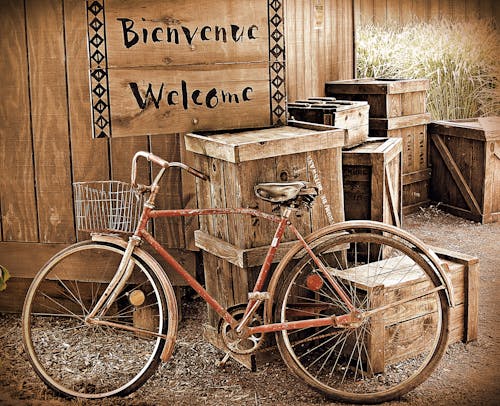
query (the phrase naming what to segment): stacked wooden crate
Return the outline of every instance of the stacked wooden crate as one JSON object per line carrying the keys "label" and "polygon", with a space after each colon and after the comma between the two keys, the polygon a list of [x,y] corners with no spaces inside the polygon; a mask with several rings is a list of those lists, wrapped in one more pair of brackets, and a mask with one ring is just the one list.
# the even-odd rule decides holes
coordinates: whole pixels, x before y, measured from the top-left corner
{"label": "stacked wooden crate", "polygon": [[[195,166],[210,176],[210,182],[197,182],[198,207],[207,208],[228,208],[243,207],[256,209],[269,213],[273,211],[272,204],[258,198],[254,192],[254,184],[265,182],[290,181],[311,181],[321,185],[322,192],[309,212],[299,211],[293,214],[292,221],[301,233],[305,235],[332,222],[342,221],[344,217],[342,192],[341,151],[344,139],[344,130],[314,124],[290,122],[287,126],[257,130],[196,134],[187,134],[186,139],[186,149],[194,153]],[[200,231],[196,233],[196,243],[203,251],[206,288],[224,307],[246,302],[275,231],[277,225],[260,218],[243,215],[217,215],[213,216],[200,216]],[[287,232],[279,249],[286,250],[294,236]],[[220,317],[209,308],[209,323],[216,327]],[[281,250],[275,259],[280,260]]]}
{"label": "stacked wooden crate", "polygon": [[[425,327],[437,322],[437,309],[428,303],[422,302],[426,299],[420,298],[408,302],[392,309],[390,317],[382,319],[380,323],[374,323],[368,332],[371,338],[371,344],[367,349],[367,354],[371,361],[371,367],[375,373],[383,372],[385,366],[414,356],[429,347],[431,338],[425,334]],[[460,341],[467,342],[477,339],[479,280],[479,263],[477,258],[438,248],[434,248],[441,261],[443,268],[453,287],[452,296],[455,306],[450,309],[448,344]],[[375,263],[354,268],[343,276],[351,281],[360,281],[359,286],[364,286],[372,302],[376,302],[382,305],[389,303],[396,298],[400,300],[415,294],[415,290],[422,282],[421,271],[415,267],[415,272],[410,272],[402,279],[391,281],[386,279],[382,284],[375,280],[369,283],[365,281],[373,279],[365,277],[371,272]],[[380,260],[380,267],[389,269],[395,265],[402,266],[402,257]]]}
{"label": "stacked wooden crate", "polygon": [[295,120],[323,124],[343,129],[345,130],[344,139],[344,148],[351,147],[363,143],[368,137],[368,132],[369,106],[367,102],[359,101],[348,101],[340,100],[330,97],[312,97],[306,100],[300,100],[288,104],[288,114]]}
{"label": "stacked wooden crate", "polygon": [[430,124],[429,131],[431,140],[430,147],[430,159],[433,170],[430,188],[430,194],[433,201],[440,202],[440,207],[456,215],[484,223],[500,221],[500,117],[485,118],[450,121],[437,121]]}
{"label": "stacked wooden crate", "polygon": [[430,116],[426,111],[426,92],[429,86],[429,81],[425,79],[401,80],[368,78],[328,82],[325,87],[326,95],[346,100],[365,101],[370,105],[369,116],[369,135],[375,137],[397,137],[403,139],[403,213],[413,212],[417,207],[427,204],[429,200],[429,185],[430,173],[427,148],[427,125],[430,121]]}
{"label": "stacked wooden crate", "polygon": [[401,140],[394,138],[370,138],[365,144],[349,149],[342,150],[342,172],[343,176],[345,216],[346,220],[366,219],[383,222],[394,225],[400,226],[402,221],[401,193],[402,189],[401,178],[401,155],[402,151]]}

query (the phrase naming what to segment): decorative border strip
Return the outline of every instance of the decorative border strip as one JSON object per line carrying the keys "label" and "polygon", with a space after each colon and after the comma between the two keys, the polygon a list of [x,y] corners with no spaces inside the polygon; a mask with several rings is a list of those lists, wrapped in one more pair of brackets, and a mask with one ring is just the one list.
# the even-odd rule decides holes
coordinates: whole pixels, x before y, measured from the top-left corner
{"label": "decorative border strip", "polygon": [[269,32],[269,63],[270,85],[270,93],[271,123],[274,125],[286,125],[286,91],[285,68],[285,48],[284,21],[283,0],[268,0]]}
{"label": "decorative border strip", "polygon": [[91,94],[92,116],[92,126],[93,138],[111,137],[110,105],[109,98],[109,85],[107,59],[106,39],[105,32],[105,23],[104,0],[87,0],[87,14],[88,52],[90,64],[89,78]]}

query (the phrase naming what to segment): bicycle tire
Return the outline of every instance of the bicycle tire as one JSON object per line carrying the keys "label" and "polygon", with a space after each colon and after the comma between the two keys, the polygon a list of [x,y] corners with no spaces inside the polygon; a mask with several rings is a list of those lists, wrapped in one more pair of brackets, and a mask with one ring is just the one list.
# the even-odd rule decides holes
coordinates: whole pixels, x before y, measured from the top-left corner
{"label": "bicycle tire", "polygon": [[[85,323],[85,318],[113,275],[124,252],[124,246],[92,241],[72,245],[57,254],[47,262],[35,277],[27,293],[22,314],[23,341],[28,359],[37,374],[47,385],[62,396],[95,399],[113,396],[126,396],[141,387],[155,371],[166,343],[164,338],[102,325],[90,325]],[[131,257],[135,264],[129,281],[103,318],[124,325],[131,325],[164,334],[170,329],[176,332],[177,312],[173,291],[162,286],[156,273],[142,258],[135,254]]]}
{"label": "bicycle tire", "polygon": [[[373,312],[358,325],[340,328],[333,326],[276,332],[277,344],[284,362],[295,375],[331,399],[354,403],[378,403],[398,398],[423,382],[434,370],[447,347],[449,307],[444,284],[433,266],[433,261],[413,243],[400,234],[393,234],[387,228],[384,232],[368,227],[351,229],[347,226],[310,242],[314,252],[327,267],[329,273],[360,312],[373,311],[377,306],[383,310]],[[294,321],[312,317],[317,318],[349,313],[339,295],[317,268],[308,255],[292,262],[283,284],[277,290],[274,311],[275,320],[281,322]],[[416,299],[402,303],[405,297]]]}

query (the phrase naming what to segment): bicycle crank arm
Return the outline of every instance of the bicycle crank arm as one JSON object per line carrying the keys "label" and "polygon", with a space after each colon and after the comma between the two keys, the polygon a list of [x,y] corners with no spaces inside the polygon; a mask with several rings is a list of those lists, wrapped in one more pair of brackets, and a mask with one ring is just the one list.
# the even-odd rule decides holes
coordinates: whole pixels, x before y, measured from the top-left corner
{"label": "bicycle crank arm", "polygon": [[120,329],[133,332],[141,335],[145,335],[157,337],[167,340],[169,337],[165,334],[160,334],[155,332],[142,329],[131,326],[121,324],[107,321],[101,320],[94,318],[87,318],[86,323],[93,325],[102,325]]}

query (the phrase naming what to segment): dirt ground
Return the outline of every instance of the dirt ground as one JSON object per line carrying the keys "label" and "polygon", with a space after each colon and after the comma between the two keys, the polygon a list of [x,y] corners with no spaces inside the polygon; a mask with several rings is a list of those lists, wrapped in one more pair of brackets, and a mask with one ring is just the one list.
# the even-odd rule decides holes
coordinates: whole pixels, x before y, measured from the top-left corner
{"label": "dirt ground", "polygon": [[[215,363],[222,358],[223,354],[204,341],[199,332],[199,326],[206,320],[204,303],[186,296],[183,305],[184,320],[180,327],[179,336],[173,357],[137,392],[125,399],[112,399],[96,402],[76,400],[65,400],[54,396],[33,373],[25,358],[22,347],[19,316],[0,314],[0,405],[167,405],[336,405],[297,380],[278,357],[257,363],[257,372],[252,373],[234,362],[229,362],[224,369],[218,368]],[[500,313],[498,296],[500,291],[500,277],[495,274],[500,271],[500,223],[484,225],[467,221],[444,213],[434,206],[408,216],[404,220],[404,227],[429,244],[475,256],[480,259],[479,325],[479,340],[467,344],[459,343],[451,345],[435,373],[423,384],[401,399],[386,405],[500,405]]]}

